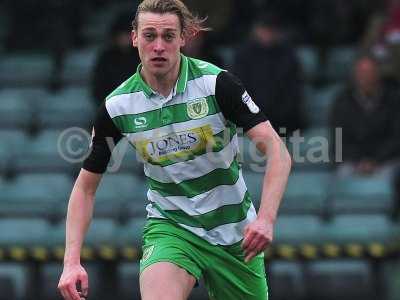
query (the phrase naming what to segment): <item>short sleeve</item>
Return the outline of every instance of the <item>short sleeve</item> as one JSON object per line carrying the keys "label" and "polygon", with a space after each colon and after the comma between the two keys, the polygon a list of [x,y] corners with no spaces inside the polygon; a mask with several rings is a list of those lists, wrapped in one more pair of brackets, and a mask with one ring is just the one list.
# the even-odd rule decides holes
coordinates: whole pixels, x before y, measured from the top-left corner
{"label": "short sleeve", "polygon": [[105,106],[105,102],[99,107],[99,108],[96,114],[94,125],[92,129],[92,140],[88,151],[90,153],[83,163],[83,168],[91,172],[98,173],[104,173],[110,160],[112,151],[115,145],[121,140],[122,136],[121,132],[117,129],[115,125],[111,119],[107,111]]}
{"label": "short sleeve", "polygon": [[218,104],[225,118],[247,131],[260,123],[267,121],[267,118],[255,103],[245,89],[239,79],[229,72],[223,71],[217,75],[215,96]]}

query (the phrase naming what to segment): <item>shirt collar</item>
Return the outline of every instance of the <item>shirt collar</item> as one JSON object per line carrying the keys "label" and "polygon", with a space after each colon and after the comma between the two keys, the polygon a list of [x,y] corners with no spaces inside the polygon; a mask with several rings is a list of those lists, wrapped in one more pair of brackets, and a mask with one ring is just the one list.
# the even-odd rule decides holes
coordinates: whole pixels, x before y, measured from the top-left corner
{"label": "shirt collar", "polygon": [[[188,61],[187,57],[182,54],[181,53],[180,69],[178,77],[178,79],[174,88],[175,92],[178,93],[182,93],[185,91],[187,83],[188,77]],[[140,86],[147,98],[151,97],[152,95],[156,94],[154,90],[144,81],[140,73],[142,66],[141,62],[137,68],[136,72],[138,77],[139,83]]]}

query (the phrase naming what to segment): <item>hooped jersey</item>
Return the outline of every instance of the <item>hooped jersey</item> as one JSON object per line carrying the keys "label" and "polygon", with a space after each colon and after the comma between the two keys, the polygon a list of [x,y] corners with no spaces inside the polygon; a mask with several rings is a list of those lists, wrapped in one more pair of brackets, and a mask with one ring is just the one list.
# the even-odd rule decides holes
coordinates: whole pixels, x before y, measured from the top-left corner
{"label": "hooped jersey", "polygon": [[155,92],[144,81],[140,74],[141,65],[138,66],[137,72],[109,95],[99,111],[95,122],[91,153],[84,163],[84,168],[90,171],[100,173],[104,172],[110,157],[109,145],[104,142],[105,137],[112,137],[116,142],[123,137],[134,147],[144,163],[144,172],[147,178],[149,188],[147,194],[149,202],[146,208],[149,218],[167,218],[211,243],[215,245],[232,245],[242,240],[244,227],[256,218],[256,212],[246,187],[238,160],[239,148],[237,132],[237,126],[243,127],[245,131],[266,120],[265,116],[258,108],[236,77],[210,63],[181,55],[179,78],[169,96],[165,97]]}

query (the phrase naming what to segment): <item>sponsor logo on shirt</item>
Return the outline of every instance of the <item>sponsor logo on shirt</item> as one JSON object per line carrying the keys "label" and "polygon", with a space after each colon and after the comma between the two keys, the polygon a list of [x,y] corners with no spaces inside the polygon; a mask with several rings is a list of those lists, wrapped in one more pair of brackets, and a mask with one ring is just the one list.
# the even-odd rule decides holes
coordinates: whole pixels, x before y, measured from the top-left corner
{"label": "sponsor logo on shirt", "polygon": [[135,147],[145,160],[151,162],[162,162],[168,160],[175,160],[179,161],[184,160],[194,152],[205,150],[207,146],[211,146],[215,143],[212,130],[209,124],[198,128],[195,128],[180,132],[172,133],[171,134],[146,140],[142,140],[135,143]]}
{"label": "sponsor logo on shirt", "polygon": [[208,103],[206,98],[199,98],[197,99],[191,100],[187,102],[187,112],[188,116],[192,119],[197,119],[202,118],[208,115],[209,109]]}
{"label": "sponsor logo on shirt", "polygon": [[255,103],[247,92],[246,90],[242,95],[242,102],[247,105],[247,106],[252,113],[255,114],[259,113],[260,109],[259,108]]}
{"label": "sponsor logo on shirt", "polygon": [[147,119],[144,117],[138,117],[134,119],[134,123],[137,129],[138,128],[142,128],[147,127]]}

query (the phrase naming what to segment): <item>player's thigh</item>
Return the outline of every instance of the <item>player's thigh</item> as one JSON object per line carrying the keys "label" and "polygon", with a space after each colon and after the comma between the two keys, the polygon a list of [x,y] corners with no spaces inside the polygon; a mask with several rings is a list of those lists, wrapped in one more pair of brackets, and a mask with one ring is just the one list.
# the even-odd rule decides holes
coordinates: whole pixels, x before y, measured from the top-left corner
{"label": "player's thigh", "polygon": [[157,262],[144,269],[140,276],[140,287],[142,300],[186,300],[190,293],[196,282],[195,277],[190,274],[184,269],[170,262]]}

